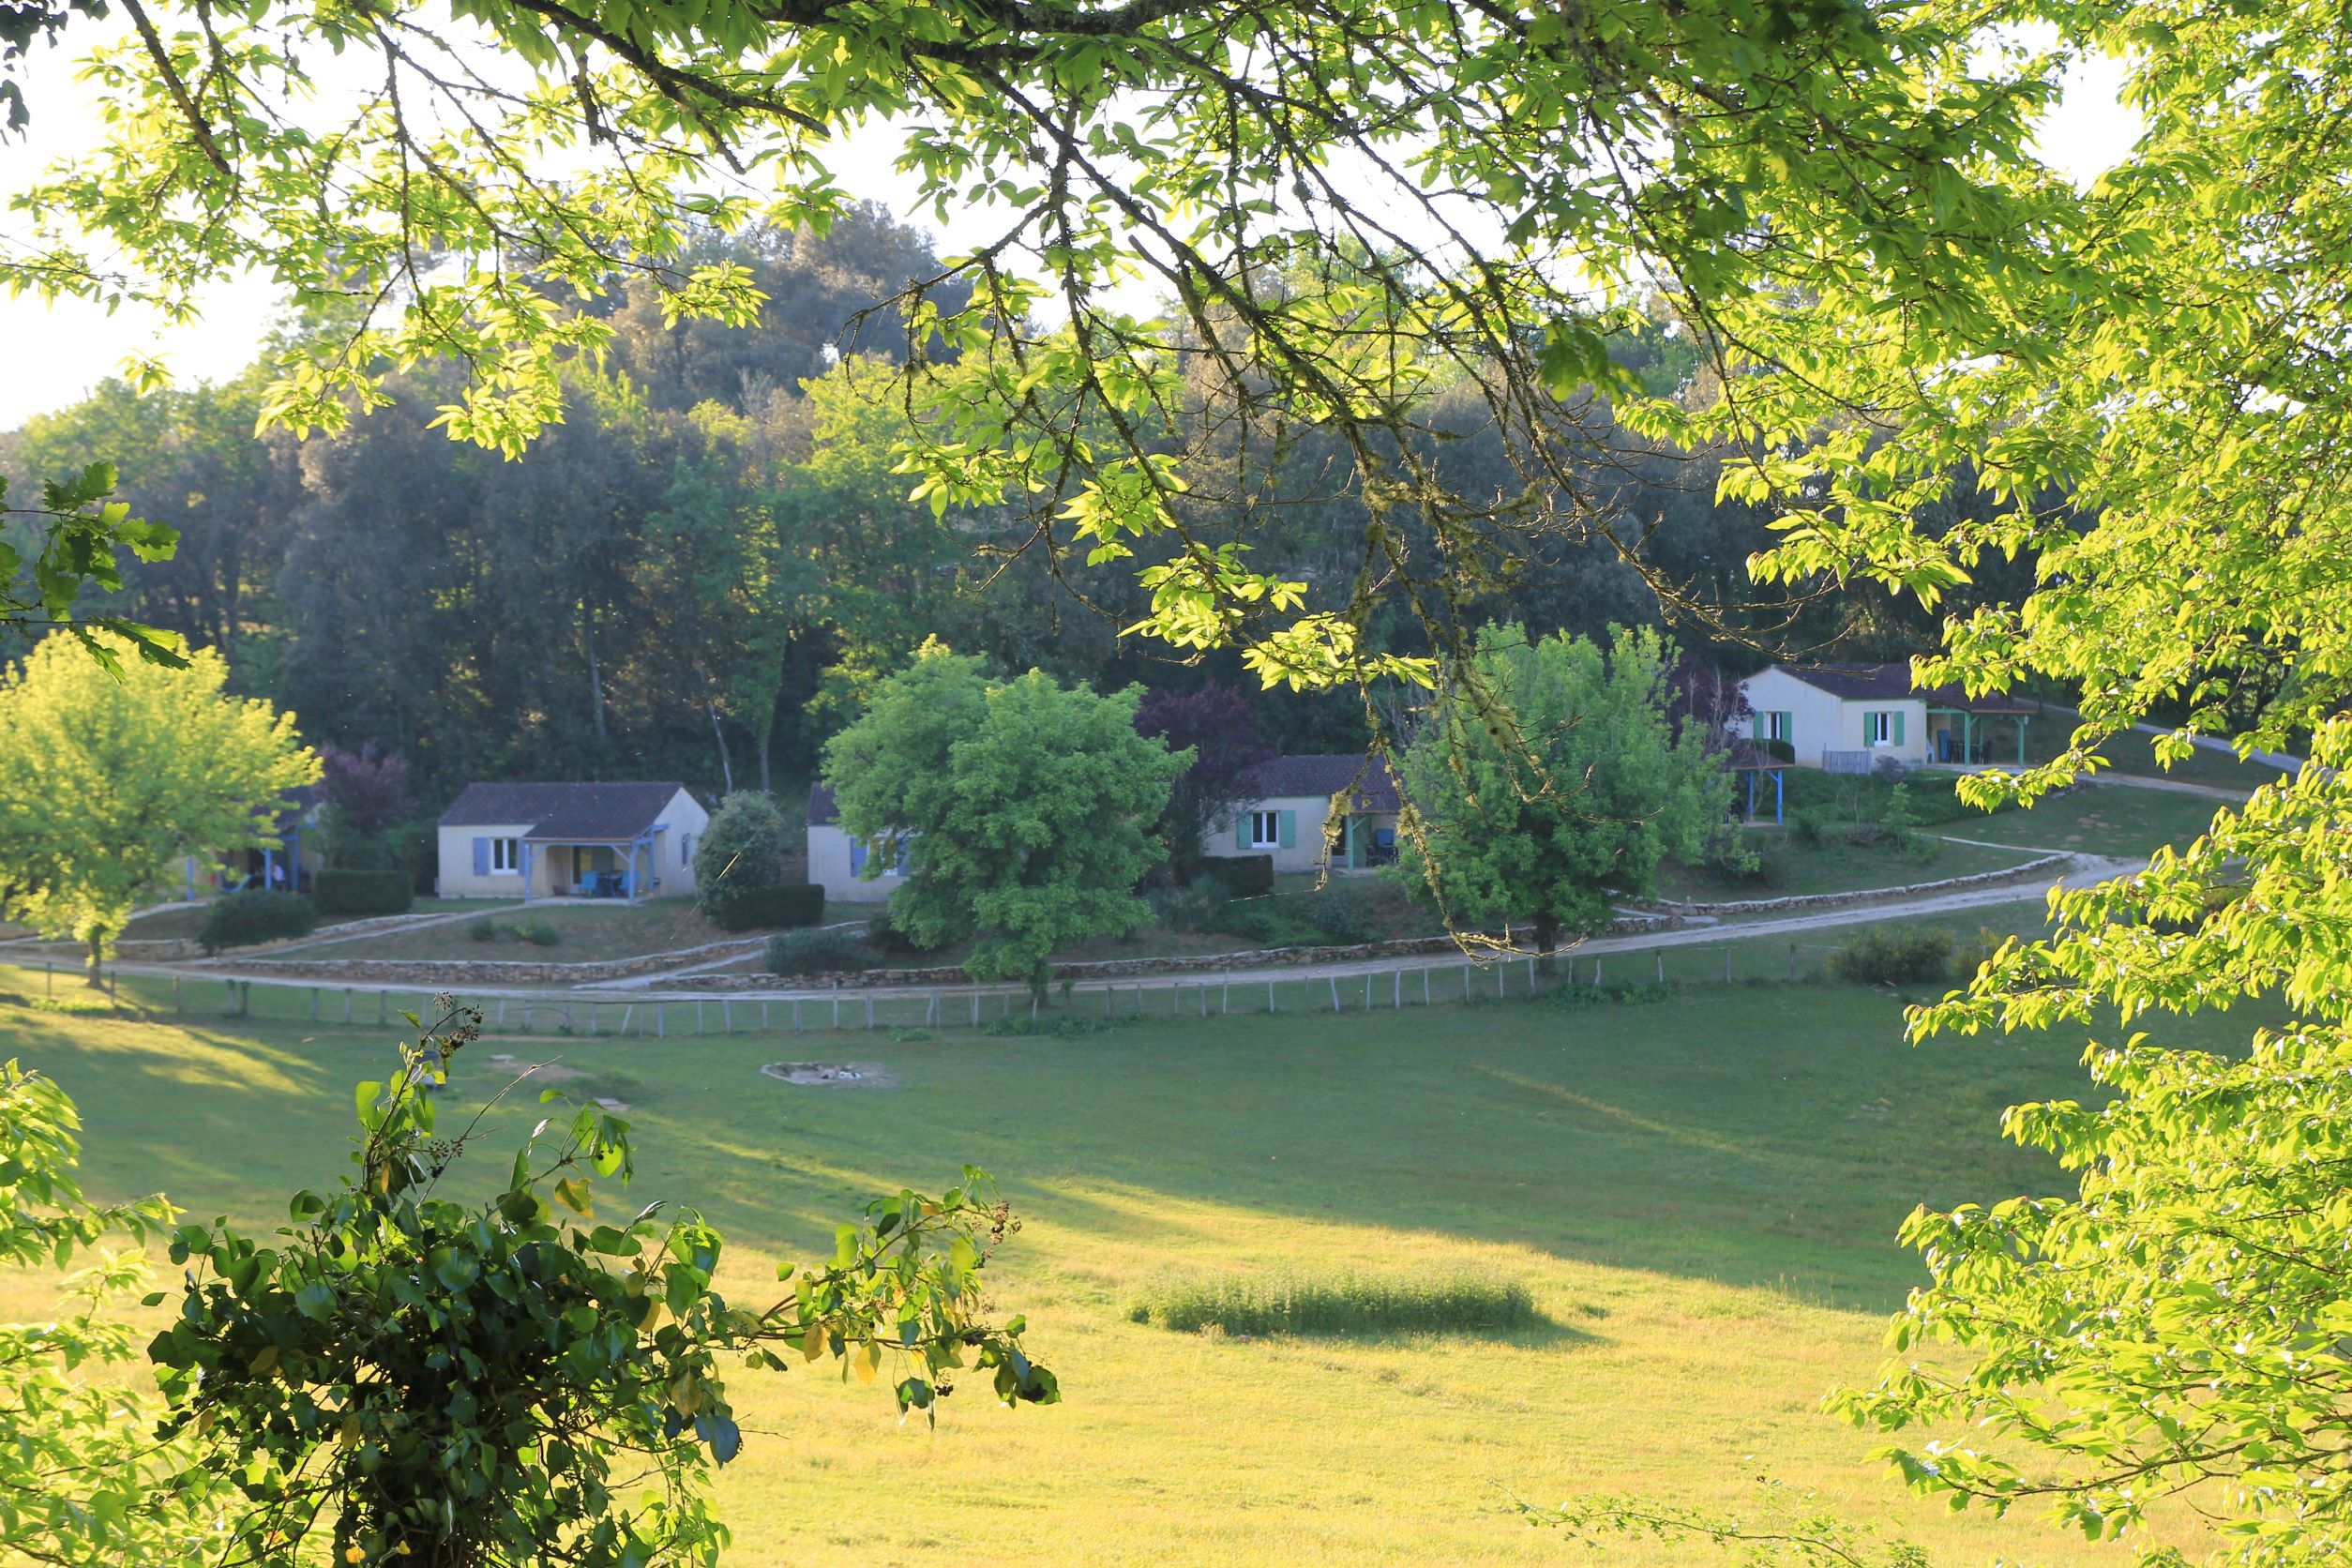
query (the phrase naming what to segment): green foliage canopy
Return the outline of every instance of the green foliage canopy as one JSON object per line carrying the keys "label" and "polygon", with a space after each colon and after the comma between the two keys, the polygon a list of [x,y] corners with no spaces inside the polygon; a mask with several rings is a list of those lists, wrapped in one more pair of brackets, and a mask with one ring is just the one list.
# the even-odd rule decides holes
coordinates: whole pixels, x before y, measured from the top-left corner
{"label": "green foliage canopy", "polygon": [[1616,897],[1649,894],[1662,862],[1697,856],[1728,807],[1731,781],[1704,736],[1669,719],[1663,645],[1651,631],[1621,631],[1607,651],[1586,640],[1557,635],[1533,640],[1520,626],[1485,627],[1461,683],[1442,688],[1395,761],[1406,802],[1400,820],[1400,863],[1425,880],[1454,924],[1532,919],[1537,951],[1548,960],[1563,932],[1587,933],[1607,926]]}
{"label": "green foliage canopy", "polygon": [[113,672],[85,656],[75,638],[62,631],[48,638],[0,676],[0,910],[45,933],[86,942],[93,969],[142,899],[175,881],[180,857],[273,845],[279,791],[317,780],[320,762],[296,738],[294,718],[262,701],[226,695],[227,664],[216,652],[199,650],[178,668],[131,659]]}
{"label": "green foliage canopy", "polygon": [[882,683],[867,713],[829,744],[825,767],[845,832],[873,847],[875,869],[893,864],[903,841],[910,860],[910,879],[891,895],[891,919],[927,947],[974,938],[966,967],[976,978],[1019,977],[1042,987],[1051,952],[1088,936],[1126,930],[1150,919],[1137,883],[1166,853],[1153,830],[1175,779],[1193,758],[1135,730],[1138,688],[1107,695],[1063,686],[1040,671],[991,685],[976,661],[928,642],[908,671]]}
{"label": "green foliage canopy", "polygon": [[784,819],[773,797],[763,792],[737,791],[722,801],[695,845],[693,857],[698,906],[707,915],[723,924],[730,908],[742,895],[776,887],[785,881]]}

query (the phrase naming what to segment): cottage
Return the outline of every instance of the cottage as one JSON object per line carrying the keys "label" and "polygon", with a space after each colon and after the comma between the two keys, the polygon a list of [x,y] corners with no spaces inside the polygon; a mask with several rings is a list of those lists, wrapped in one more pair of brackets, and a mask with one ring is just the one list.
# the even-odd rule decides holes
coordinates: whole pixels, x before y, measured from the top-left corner
{"label": "cottage", "polygon": [[807,880],[823,886],[827,901],[872,903],[886,902],[891,891],[905,881],[908,868],[908,849],[904,840],[899,840],[895,863],[869,879],[864,875],[873,852],[867,841],[852,839],[840,825],[834,792],[820,782],[811,786],[807,815]]}
{"label": "cottage", "polygon": [[708,813],[680,783],[476,783],[468,786],[438,821],[439,894],[443,897],[550,898],[572,897],[637,900],[645,897],[691,894],[695,889],[692,857],[695,843],[708,823]]}
{"label": "cottage", "polygon": [[1337,836],[1330,851],[1330,869],[1335,872],[1366,871],[1395,861],[1399,792],[1386,762],[1361,753],[1286,754],[1266,761],[1249,774],[1230,819],[1214,824],[1202,848],[1208,855],[1222,857],[1271,854],[1276,872],[1319,870],[1324,864],[1327,823]]}
{"label": "cottage", "polygon": [[2009,747],[1996,739],[1996,726],[2004,719],[2013,723],[2014,760],[2024,762],[2028,707],[1998,698],[1970,699],[1957,686],[1915,689],[1907,662],[1797,666],[1773,665],[1741,683],[1753,714],[1747,737],[1761,747],[1779,742],[1797,764],[1840,772],[1868,772],[1883,758],[1907,767],[1929,764],[1971,765],[2008,760]]}

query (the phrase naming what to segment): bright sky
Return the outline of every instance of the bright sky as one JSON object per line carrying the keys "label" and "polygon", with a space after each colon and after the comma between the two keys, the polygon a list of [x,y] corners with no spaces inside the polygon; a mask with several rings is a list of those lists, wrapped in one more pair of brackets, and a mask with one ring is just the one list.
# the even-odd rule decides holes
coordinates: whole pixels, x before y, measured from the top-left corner
{"label": "bright sky", "polygon": [[[159,354],[181,382],[188,384],[234,376],[252,359],[279,300],[265,279],[244,277],[225,279],[204,295],[200,324],[171,328],[150,310],[129,307],[111,315],[93,304],[0,298],[0,430],[78,400],[134,354]],[[2045,156],[2074,178],[2085,182],[2124,157],[2137,132],[2137,117],[2118,101],[2121,65],[2097,61],[2075,71],[2042,138]],[[28,90],[33,111],[32,133],[21,142],[0,142],[0,203],[22,189],[44,164],[94,143],[99,128],[92,97],[81,84],[65,81],[55,55],[37,56]],[[913,206],[913,182],[892,170],[896,140],[883,131],[837,150],[835,176],[844,188],[907,214]],[[941,227],[927,214],[944,254],[995,235],[983,215]],[[0,211],[0,239],[22,232],[22,219]]]}

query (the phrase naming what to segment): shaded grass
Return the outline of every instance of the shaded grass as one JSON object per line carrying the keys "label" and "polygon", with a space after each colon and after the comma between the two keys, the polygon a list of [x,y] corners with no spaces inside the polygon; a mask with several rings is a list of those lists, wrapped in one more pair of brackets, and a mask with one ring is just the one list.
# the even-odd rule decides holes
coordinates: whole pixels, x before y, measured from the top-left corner
{"label": "shaded grass", "polygon": [[2094,786],[2040,800],[2034,806],[1947,823],[1939,831],[1991,842],[2043,847],[2112,856],[2146,856],[2162,843],[2183,847],[2204,833],[2223,801],[2192,794],[2114,784]]}
{"label": "shaded grass", "polygon": [[1370,1335],[1388,1334],[1470,1334],[1530,1330],[1549,1325],[1525,1283],[1492,1275],[1456,1273],[1422,1276],[1380,1276],[1349,1272],[1330,1274],[1285,1272],[1262,1275],[1231,1274],[1155,1281],[1129,1308],[1130,1320],[1177,1332],[1220,1331],[1230,1334]]}

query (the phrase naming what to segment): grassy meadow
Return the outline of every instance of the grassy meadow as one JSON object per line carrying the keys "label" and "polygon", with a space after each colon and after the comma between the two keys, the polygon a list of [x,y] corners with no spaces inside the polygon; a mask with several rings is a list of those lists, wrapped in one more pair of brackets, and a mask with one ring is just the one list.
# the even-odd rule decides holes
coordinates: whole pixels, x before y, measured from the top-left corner
{"label": "grassy meadow", "polygon": [[[2052,1189],[2058,1173],[1997,1138],[2000,1108],[2023,1097],[2080,1093],[2079,1041],[2042,1038],[1903,1045],[1894,995],[1807,983],[1684,986],[1660,1001],[1568,1007],[1542,1000],[1418,1011],[1141,1020],[1081,1038],[996,1037],[965,1029],[780,1038],[490,1040],[475,1050],[558,1056],[569,1090],[628,1101],[642,1170],[633,1196],[700,1204],[731,1237],[730,1280],[747,1296],[771,1284],[775,1258],[818,1254],[837,1216],[902,1182],[939,1187],[967,1160],[995,1172],[1025,1220],[998,1268],[1002,1306],[1029,1314],[1033,1350],[1063,1379],[1064,1405],[1016,1412],[953,1397],[935,1432],[898,1422],[884,1395],[819,1371],[738,1379],[748,1444],[721,1487],[740,1565],[1488,1564],[1576,1561],[1577,1548],[1515,1522],[1509,1503],[1613,1489],[1736,1503],[1759,1473],[1816,1489],[1840,1506],[1894,1521],[1946,1562],[2128,1560],[2028,1524],[1952,1516],[1905,1497],[1867,1456],[1875,1441],[1817,1413],[1822,1392],[1875,1366],[1882,1316],[1920,1275],[1890,1237],[1910,1206]],[[83,1108],[87,1184],[107,1196],[164,1189],[188,1210],[269,1225],[293,1189],[337,1179],[354,1082],[386,1064],[389,1033],[302,1021],[86,1013],[38,1001],[38,975],[0,969],[0,1042],[63,1082]],[[1347,1275],[1516,1284],[1541,1315],[1533,1327],[1292,1337],[1175,1332],[1131,1319],[1145,1301],[1225,1281]],[[758,1074],[774,1060],[860,1062],[882,1070],[867,1086],[792,1087]],[[494,1173],[528,1110],[493,1112],[479,1168]],[[451,1098],[473,1103],[505,1076],[484,1059],[463,1062]],[[1690,1547],[1629,1544],[1612,1557],[1630,1565],[1685,1561]],[[35,1313],[39,1297],[20,1279],[5,1304]]]}

